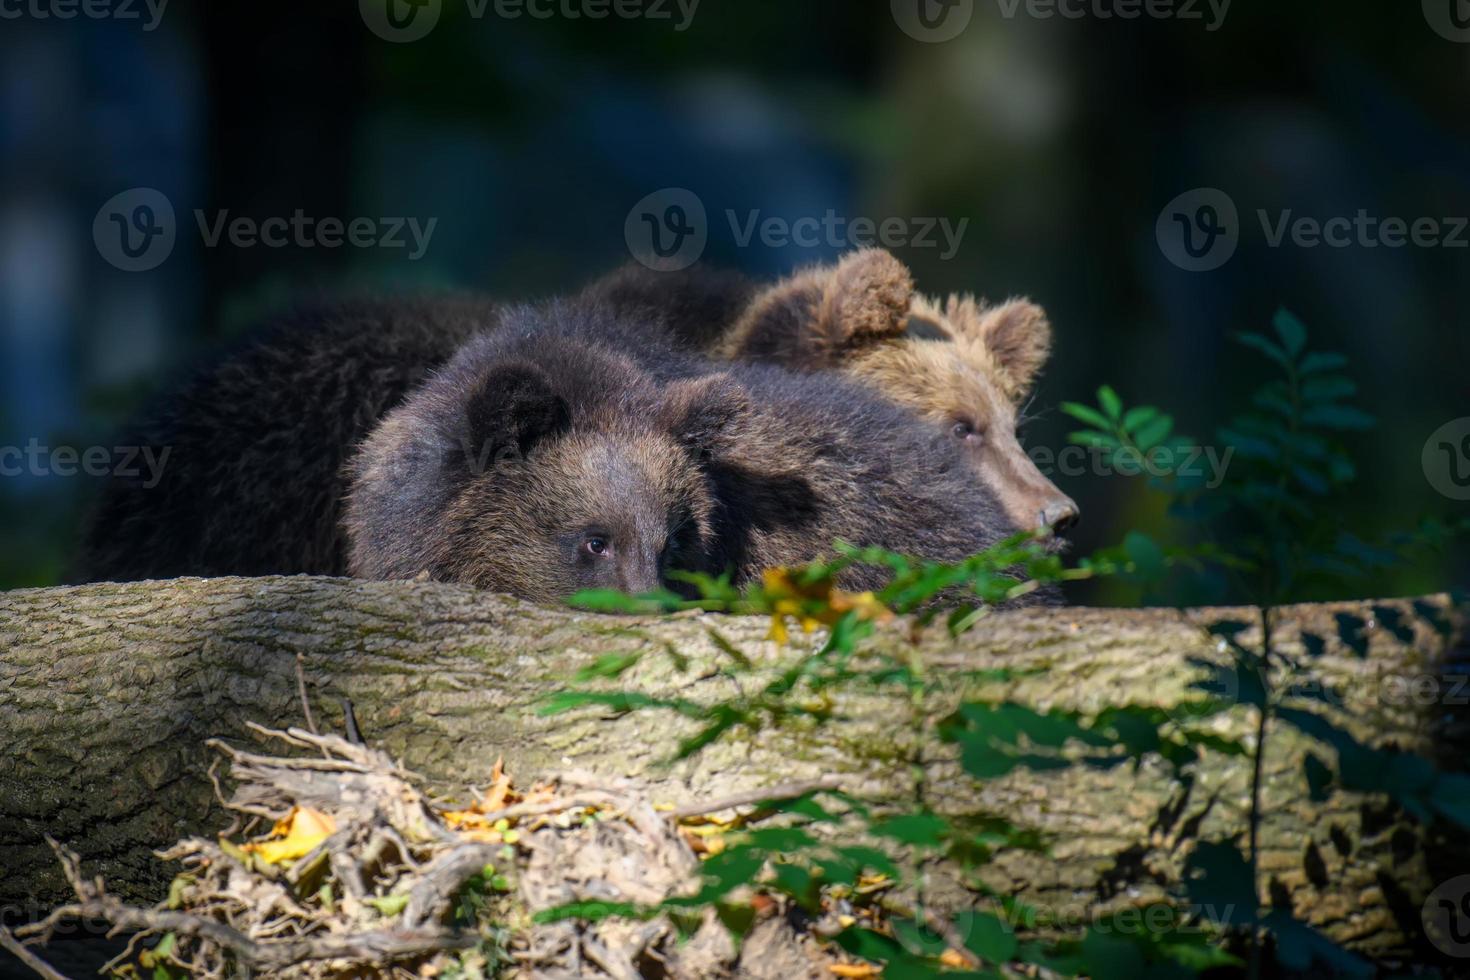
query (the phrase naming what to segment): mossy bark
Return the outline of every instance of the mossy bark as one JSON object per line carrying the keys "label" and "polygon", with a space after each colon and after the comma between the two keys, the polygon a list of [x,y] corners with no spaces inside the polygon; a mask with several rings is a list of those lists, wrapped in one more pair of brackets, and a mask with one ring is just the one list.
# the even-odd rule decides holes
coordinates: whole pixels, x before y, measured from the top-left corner
{"label": "mossy bark", "polygon": [[[523,786],[539,774],[569,769],[648,779],[660,801],[684,802],[835,774],[850,792],[877,799],[911,800],[917,789],[911,751],[916,708],[897,688],[845,692],[834,705],[839,720],[820,726],[792,719],[754,733],[741,731],[685,762],[663,765],[694,723],[667,712],[536,714],[539,701],[606,653],[645,652],[616,687],[713,703],[754,688],[769,669],[817,641],[798,636],[795,651],[775,649],[764,620],[685,615],[663,619],[617,618],[548,609],[454,586],[289,578],[193,580],[11,592],[0,598],[0,904],[34,911],[64,896],[47,833],[73,849],[122,896],[156,900],[167,873],[149,853],[189,833],[217,830],[229,821],[212,797],[206,738],[248,741],[247,720],[275,727],[302,723],[297,655],[318,726],[342,730],[344,698],[351,702],[364,735],[448,789],[483,782],[500,756]],[[978,787],[941,751],[925,761],[921,790],[928,805],[947,813],[995,812],[1051,836],[1051,855],[1006,853],[986,871],[987,884],[1063,916],[1141,903],[1176,886],[1193,841],[1245,838],[1251,760],[1208,753],[1185,787],[1165,765],[1011,775]],[[1331,755],[1276,723],[1265,755],[1261,864],[1273,899],[1349,946],[1378,957],[1428,958],[1418,911],[1430,889],[1470,863],[1463,834],[1410,821],[1385,799],[1337,792],[1320,804],[1310,801],[1302,771],[1306,752]],[[1229,664],[1231,656],[1205,629],[1215,621],[1256,622],[1255,611],[1054,609],[998,613],[958,640],[933,627],[917,641],[923,664],[936,677],[1007,666],[1011,681],[956,680],[955,692],[1083,711],[1130,703],[1172,707],[1194,697],[1202,662]],[[1307,660],[1319,689],[1336,692],[1320,710],[1368,745],[1392,745],[1463,769],[1469,740],[1460,612],[1436,599],[1280,609],[1275,632],[1283,650]],[[1255,712],[1242,707],[1216,720],[1219,735],[1251,741]],[[755,673],[737,674],[710,635],[715,629],[756,661]],[[1367,622],[1362,653],[1340,637],[1344,615]],[[880,629],[877,644],[907,644],[908,623]],[[937,866],[935,889],[955,895],[956,884]],[[930,717],[949,705],[926,704]]]}

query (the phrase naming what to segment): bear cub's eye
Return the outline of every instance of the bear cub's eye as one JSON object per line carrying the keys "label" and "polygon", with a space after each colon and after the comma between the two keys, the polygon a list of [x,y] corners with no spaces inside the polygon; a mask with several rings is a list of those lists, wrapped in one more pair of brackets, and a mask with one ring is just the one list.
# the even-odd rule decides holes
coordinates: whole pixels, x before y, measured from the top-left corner
{"label": "bear cub's eye", "polygon": [[605,537],[591,536],[586,539],[583,544],[583,549],[586,553],[595,557],[607,557],[611,556],[613,549],[611,544]]}
{"label": "bear cub's eye", "polygon": [[951,431],[954,437],[962,441],[978,441],[981,437],[981,433],[977,431],[975,425],[967,420],[958,420],[953,423]]}

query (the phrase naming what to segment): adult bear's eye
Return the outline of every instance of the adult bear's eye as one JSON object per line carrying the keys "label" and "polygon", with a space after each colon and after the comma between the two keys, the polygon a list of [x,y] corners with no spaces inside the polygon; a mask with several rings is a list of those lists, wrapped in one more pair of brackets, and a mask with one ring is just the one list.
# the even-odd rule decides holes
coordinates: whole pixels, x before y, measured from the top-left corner
{"label": "adult bear's eye", "polygon": [[595,536],[587,538],[584,543],[583,548],[587,553],[596,557],[609,557],[612,553],[612,545],[607,539]]}

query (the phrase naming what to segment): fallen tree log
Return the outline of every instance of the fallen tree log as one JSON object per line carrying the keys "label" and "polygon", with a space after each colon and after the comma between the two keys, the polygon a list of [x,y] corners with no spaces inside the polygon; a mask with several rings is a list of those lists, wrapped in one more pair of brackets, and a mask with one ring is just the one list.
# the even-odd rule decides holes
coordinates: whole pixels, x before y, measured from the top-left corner
{"label": "fallen tree log", "polygon": [[[840,721],[817,727],[792,718],[751,738],[740,732],[685,761],[663,765],[694,723],[668,712],[536,714],[541,699],[608,654],[653,651],[616,680],[617,688],[712,702],[754,685],[779,657],[764,620],[718,617],[618,618],[543,608],[455,586],[292,578],[195,580],[21,591],[0,595],[0,853],[0,903],[32,917],[69,896],[46,834],[80,853],[86,873],[104,876],[118,896],[156,901],[168,877],[150,851],[229,822],[215,800],[205,740],[251,741],[246,723],[301,724],[303,685],[319,726],[341,732],[348,701],[365,737],[448,789],[484,782],[498,757],[521,779],[567,769],[650,780],[669,803],[692,803],[796,781],[829,778],[851,793],[875,800],[912,798],[910,697],[898,688],[844,692],[836,705]],[[1163,763],[1100,771],[1015,772],[977,788],[949,757],[935,756],[923,774],[928,804],[941,813],[997,812],[1050,836],[1052,854],[1007,853],[987,869],[987,885],[1077,920],[1175,890],[1195,841],[1245,839],[1252,760],[1210,754],[1183,785]],[[1314,803],[1301,774],[1309,740],[1275,724],[1265,753],[1261,864],[1270,899],[1349,947],[1378,959],[1433,960],[1419,916],[1426,895],[1470,863],[1463,833],[1411,820],[1385,798],[1338,792]],[[1255,611],[1056,609],[998,613],[958,640],[932,627],[917,642],[928,671],[956,675],[1005,666],[1014,676],[965,680],[964,691],[1045,708],[1089,710],[1130,703],[1173,708],[1189,701],[1206,663],[1228,665],[1232,655],[1206,628],[1221,620],[1254,621]],[[1463,647],[1466,615],[1441,598],[1280,609],[1274,631],[1282,650],[1308,659],[1335,723],[1369,746],[1395,746],[1463,771],[1470,742]],[[1251,741],[1256,714],[1244,706],[1217,719],[1220,736]],[[755,672],[733,676],[712,628],[755,660]],[[907,643],[909,624],[882,626],[873,644]],[[811,647],[819,638],[798,636],[795,648]],[[1359,638],[1343,626],[1366,623]]]}

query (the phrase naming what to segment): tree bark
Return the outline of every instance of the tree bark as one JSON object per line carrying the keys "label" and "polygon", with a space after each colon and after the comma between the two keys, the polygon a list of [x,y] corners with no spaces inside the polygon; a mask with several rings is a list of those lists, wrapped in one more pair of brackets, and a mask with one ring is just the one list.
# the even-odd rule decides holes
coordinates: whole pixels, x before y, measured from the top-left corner
{"label": "tree bark", "polygon": [[[449,790],[483,782],[501,756],[520,784],[566,768],[649,780],[659,802],[687,803],[799,780],[836,776],[851,793],[877,800],[913,800],[913,705],[898,688],[843,692],[836,700],[837,721],[818,727],[794,718],[752,734],[740,730],[687,761],[662,765],[694,723],[667,712],[536,714],[541,698],[608,653],[646,654],[611,687],[713,703],[755,688],[784,654],[768,641],[766,620],[689,615],[658,619],[610,617],[544,608],[452,585],[286,578],[194,580],[21,591],[0,595],[0,867],[0,900],[12,911],[38,912],[67,894],[45,834],[80,852],[87,874],[100,874],[121,897],[156,901],[168,876],[150,850],[229,823],[213,797],[205,739],[252,740],[245,723],[302,724],[297,655],[318,726],[342,731],[342,699],[350,700],[364,735]],[[944,814],[998,813],[1050,836],[1052,854],[1005,853],[985,872],[988,885],[1060,915],[1080,918],[1175,890],[1193,841],[1246,839],[1251,759],[1208,753],[1185,788],[1162,762],[1098,771],[1018,772],[978,786],[941,752],[923,767],[925,802]],[[1265,755],[1261,863],[1271,899],[1351,948],[1377,958],[1428,958],[1418,910],[1432,888],[1470,865],[1463,832],[1414,822],[1381,797],[1335,792],[1323,803],[1311,802],[1302,773],[1305,752],[1332,755],[1279,722],[1272,725]],[[917,643],[932,676],[1010,667],[1012,680],[957,679],[957,693],[1083,711],[1130,703],[1173,707],[1193,697],[1202,662],[1229,664],[1232,656],[1205,629],[1219,620],[1258,622],[1254,609],[1118,610],[1073,608],[998,613],[958,640],[930,627]],[[1310,662],[1316,682],[1341,694],[1325,711],[1340,726],[1370,746],[1392,745],[1462,770],[1468,745],[1464,611],[1438,599],[1290,607],[1277,613],[1280,648]],[[1251,740],[1255,712],[1242,706],[1216,720],[1221,736]],[[1368,621],[1366,657],[1338,637],[1343,614]],[[754,673],[732,673],[712,629],[755,660]],[[906,643],[909,623],[881,627],[875,644]],[[1323,651],[1303,651],[1303,634],[1323,638]],[[820,637],[796,636],[794,650],[810,649]]]}

